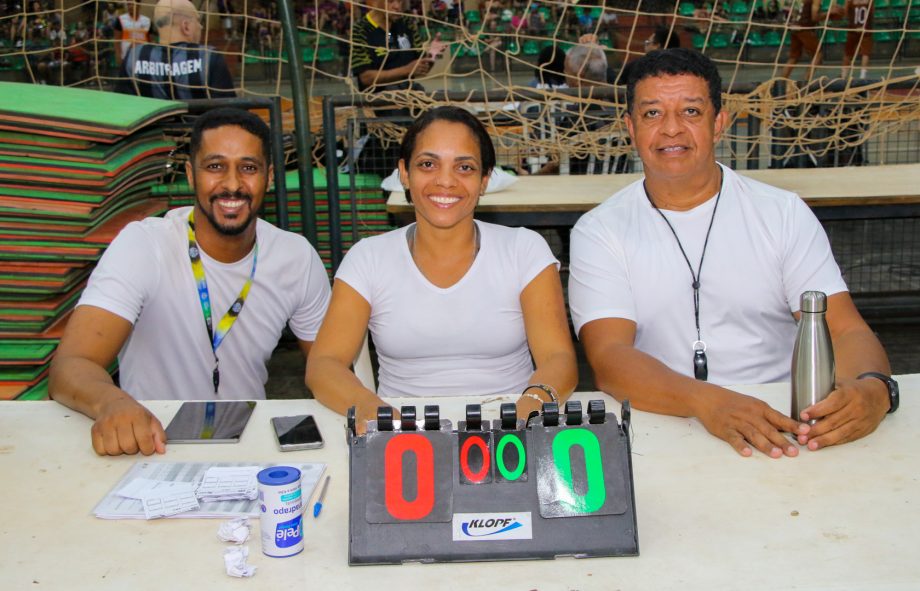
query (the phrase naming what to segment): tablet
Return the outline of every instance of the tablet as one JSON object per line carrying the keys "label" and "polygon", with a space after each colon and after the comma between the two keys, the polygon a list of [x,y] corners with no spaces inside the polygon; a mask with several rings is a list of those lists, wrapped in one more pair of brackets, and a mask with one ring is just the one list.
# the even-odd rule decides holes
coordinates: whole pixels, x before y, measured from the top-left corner
{"label": "tablet", "polygon": [[167,443],[237,443],[256,405],[256,401],[187,401],[182,404],[178,412],[166,428]]}

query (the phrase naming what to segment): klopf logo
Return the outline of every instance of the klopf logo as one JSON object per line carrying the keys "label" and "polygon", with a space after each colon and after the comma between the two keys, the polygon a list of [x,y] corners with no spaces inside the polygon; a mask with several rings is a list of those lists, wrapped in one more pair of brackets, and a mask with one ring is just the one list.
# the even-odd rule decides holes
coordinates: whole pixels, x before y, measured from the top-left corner
{"label": "klopf logo", "polygon": [[472,537],[477,537],[498,536],[522,527],[522,525],[516,518],[510,517],[504,518],[472,519],[462,523],[462,530],[465,535]]}
{"label": "klopf logo", "polygon": [[509,512],[505,513],[457,513],[452,516],[452,539],[457,542],[470,541],[529,540],[533,539],[532,524],[532,515],[528,512]]}

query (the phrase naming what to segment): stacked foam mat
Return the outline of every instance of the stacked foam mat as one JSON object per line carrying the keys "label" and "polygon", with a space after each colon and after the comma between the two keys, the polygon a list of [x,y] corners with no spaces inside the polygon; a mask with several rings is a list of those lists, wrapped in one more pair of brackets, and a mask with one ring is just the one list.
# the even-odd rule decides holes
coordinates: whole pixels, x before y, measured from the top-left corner
{"label": "stacked foam mat", "polygon": [[169,153],[176,147],[152,124],[185,111],[185,104],[89,90],[0,82],[0,399],[39,399],[47,396],[47,377],[50,360],[67,319],[103,250],[128,222],[163,213],[168,207],[166,199],[151,196],[151,189],[165,172]]}
{"label": "stacked foam mat", "polygon": [[[339,173],[338,178],[340,193],[340,223],[343,252],[353,244],[355,229],[358,239],[382,233],[391,229],[386,210],[386,201],[380,188],[381,178],[376,175],[357,174],[354,178],[354,197],[357,214],[353,220],[350,196],[352,181],[347,174]],[[331,269],[330,259],[331,247],[329,225],[329,207],[327,193],[326,170],[314,169],[313,176],[317,225],[318,251],[327,268]],[[303,226],[299,188],[299,176],[296,170],[287,172],[286,179],[289,225],[288,230],[302,234]],[[193,204],[194,197],[185,181],[154,187],[154,194],[168,196],[170,208]],[[271,190],[265,199],[262,217],[278,226],[275,191]]]}

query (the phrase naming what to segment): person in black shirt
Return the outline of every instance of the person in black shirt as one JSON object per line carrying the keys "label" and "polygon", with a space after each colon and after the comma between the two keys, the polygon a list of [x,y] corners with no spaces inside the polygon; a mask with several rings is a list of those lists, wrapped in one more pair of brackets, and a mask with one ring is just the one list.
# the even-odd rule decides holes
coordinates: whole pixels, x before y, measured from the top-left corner
{"label": "person in black shirt", "polygon": [[[424,89],[411,79],[423,76],[429,72],[435,60],[446,45],[439,41],[433,41],[425,48],[415,20],[404,17],[405,9],[403,0],[368,0],[369,10],[365,16],[353,24],[351,68],[361,91],[374,92],[415,89]],[[398,159],[398,146],[394,143],[386,147],[377,136],[370,133],[361,151],[357,165],[361,172],[387,176],[395,169]],[[384,108],[376,110],[377,116],[411,117],[408,109]]]}
{"label": "person in black shirt", "polygon": [[423,76],[428,73],[443,44],[432,44],[428,51],[423,51],[421,35],[414,20],[403,18],[402,14],[404,7],[402,0],[368,0],[370,11],[353,25],[352,73],[357,77],[360,90],[383,90],[406,89],[411,87],[411,78]]}
{"label": "person in black shirt", "polygon": [[198,11],[189,0],[159,0],[154,11],[154,24],[159,32],[160,44],[146,44],[133,46],[126,55],[115,90],[121,93],[164,99],[183,100],[207,98],[232,98],[236,96],[233,79],[223,57],[211,47],[199,44],[202,30],[202,25]]}

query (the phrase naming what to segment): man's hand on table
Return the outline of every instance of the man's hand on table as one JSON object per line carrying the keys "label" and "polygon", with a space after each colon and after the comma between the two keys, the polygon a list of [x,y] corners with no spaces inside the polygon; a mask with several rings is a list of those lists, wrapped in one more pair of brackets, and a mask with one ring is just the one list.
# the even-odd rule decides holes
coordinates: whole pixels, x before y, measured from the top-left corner
{"label": "man's hand on table", "polygon": [[884,418],[890,407],[887,389],[883,381],[873,378],[866,378],[859,380],[852,379],[841,381],[830,395],[822,401],[803,410],[802,417],[803,421],[817,420],[807,433],[798,435],[799,444],[806,445],[811,451],[832,445],[850,442],[865,436],[872,432]]}
{"label": "man's hand on table", "polygon": [[809,426],[795,421],[770,407],[767,403],[755,398],[728,390],[719,387],[718,391],[707,392],[707,401],[697,416],[707,430],[712,434],[727,442],[740,454],[745,457],[753,455],[752,447],[773,458],[779,458],[785,455],[791,457],[798,455],[798,447],[788,440],[783,432],[793,433],[801,437],[809,433]]}
{"label": "man's hand on table", "polygon": [[161,423],[149,410],[130,397],[125,397],[109,401],[97,413],[95,422],[91,430],[93,449],[100,455],[108,455],[135,454],[139,452],[145,455],[156,453],[163,454],[166,450],[166,435]]}

